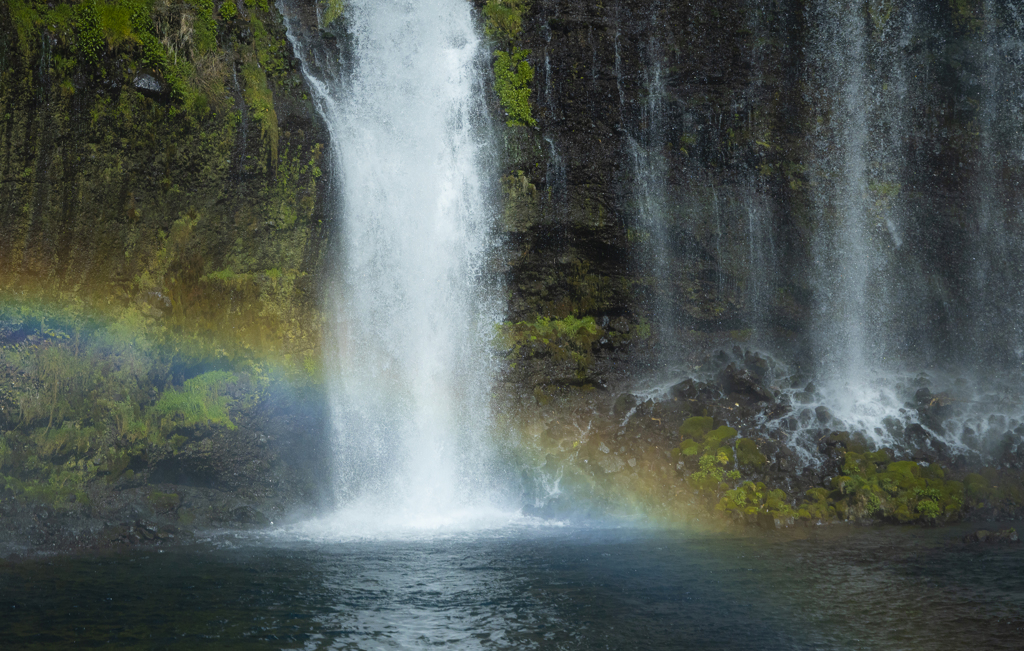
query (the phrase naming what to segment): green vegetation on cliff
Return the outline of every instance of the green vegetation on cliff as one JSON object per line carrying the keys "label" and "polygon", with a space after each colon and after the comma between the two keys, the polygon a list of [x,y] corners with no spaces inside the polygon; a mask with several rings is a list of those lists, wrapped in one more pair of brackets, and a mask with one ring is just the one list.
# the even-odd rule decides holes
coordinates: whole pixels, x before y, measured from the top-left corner
{"label": "green vegetation on cliff", "polygon": [[505,43],[511,43],[517,39],[522,29],[523,18],[530,8],[530,0],[488,0],[483,9],[483,13],[485,20],[485,33],[489,36]]}
{"label": "green vegetation on cliff", "polygon": [[289,58],[280,16],[265,2],[171,2],[167,0],[86,0],[78,3],[11,0],[0,12],[0,28],[9,20],[15,30],[0,30],[0,58],[9,63],[0,74],[0,166],[2,210],[0,214],[0,300],[77,300],[115,320],[130,306],[172,330],[195,336],[213,336],[259,353],[269,349],[301,359],[316,354],[320,320],[311,275],[320,264],[323,223],[317,200],[324,137],[313,104],[303,95],[301,79]]}
{"label": "green vegetation on cliff", "polygon": [[40,501],[70,509],[144,481],[161,462],[213,464],[209,472],[259,481],[265,450],[251,447],[250,412],[276,391],[317,387],[322,318],[314,280],[322,263],[326,214],[319,199],[325,132],[287,47],[282,19],[266,0],[83,0],[79,3],[11,0],[0,6],[0,260],[0,488],[0,499]]}
{"label": "green vegetation on cliff", "polygon": [[562,319],[554,319],[546,317],[538,317],[532,321],[502,324],[498,329],[497,343],[508,352],[510,358],[516,359],[522,356],[547,356],[557,361],[573,361],[575,377],[579,380],[585,379],[592,360],[593,346],[605,332],[597,326],[593,317],[576,318],[570,315]]}
{"label": "green vegetation on cliff", "polygon": [[525,59],[530,51],[514,48],[511,54],[500,50],[494,52],[496,58],[494,64],[495,88],[502,105],[509,117],[507,122],[508,126],[537,126],[532,114],[529,98],[531,90],[529,85],[535,75],[533,69]]}
{"label": "green vegetation on cliff", "polygon": [[970,510],[992,506],[1012,508],[1024,504],[1019,479],[1001,477],[993,470],[988,478],[968,474],[964,482],[947,479],[945,470],[937,464],[919,464],[911,460],[893,461],[886,450],[869,451],[866,445],[842,432],[830,435],[829,442],[838,445],[842,459],[841,474],[831,479],[829,485],[811,488],[801,495],[777,488],[769,489],[764,482],[750,478],[762,472],[768,460],[753,438],[737,438],[737,430],[724,426],[713,429],[714,418],[690,416],[679,428],[680,445],[672,450],[672,456],[693,469],[684,479],[718,510],[740,520],[761,515],[781,521],[800,519],[808,521],[884,520],[896,523],[918,522],[930,524],[959,520]]}
{"label": "green vegetation on cliff", "polygon": [[502,107],[508,116],[507,125],[511,127],[518,126],[537,126],[532,114],[530,101],[531,85],[535,72],[526,59],[530,51],[517,47],[516,42],[522,29],[523,18],[530,8],[529,0],[488,0],[483,9],[485,21],[485,33],[502,44],[505,49],[494,50],[495,60],[493,66],[495,77],[495,89]]}
{"label": "green vegetation on cliff", "polygon": [[332,24],[335,20],[341,16],[344,10],[343,0],[321,0],[320,5],[319,19],[321,28],[326,28]]}
{"label": "green vegetation on cliff", "polygon": [[63,506],[70,500],[85,501],[90,483],[101,480],[107,484],[131,480],[130,467],[152,467],[156,462],[183,453],[203,455],[214,436],[237,427],[232,413],[256,407],[276,382],[305,387],[320,380],[302,369],[286,366],[270,371],[274,364],[248,356],[232,357],[213,342],[177,334],[131,306],[114,321],[86,313],[80,303],[56,306],[0,304],[0,494]]}

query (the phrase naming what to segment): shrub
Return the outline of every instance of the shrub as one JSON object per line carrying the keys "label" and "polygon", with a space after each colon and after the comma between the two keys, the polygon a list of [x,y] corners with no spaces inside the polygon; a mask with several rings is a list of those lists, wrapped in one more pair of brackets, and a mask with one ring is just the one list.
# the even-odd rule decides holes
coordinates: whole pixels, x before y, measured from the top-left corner
{"label": "shrub", "polygon": [[494,53],[496,58],[493,67],[495,75],[495,88],[502,106],[509,118],[507,122],[507,126],[536,126],[536,122],[532,115],[530,103],[530,84],[534,76],[534,70],[526,60],[529,51],[515,47],[511,53],[499,50]]}
{"label": "shrub", "polygon": [[161,423],[164,428],[179,426],[188,427],[204,423],[222,425],[230,429],[236,429],[227,412],[232,400],[228,397],[220,395],[223,385],[236,380],[234,373],[223,371],[211,371],[186,381],[182,390],[169,389],[163,392],[152,408],[153,413],[161,419]]}

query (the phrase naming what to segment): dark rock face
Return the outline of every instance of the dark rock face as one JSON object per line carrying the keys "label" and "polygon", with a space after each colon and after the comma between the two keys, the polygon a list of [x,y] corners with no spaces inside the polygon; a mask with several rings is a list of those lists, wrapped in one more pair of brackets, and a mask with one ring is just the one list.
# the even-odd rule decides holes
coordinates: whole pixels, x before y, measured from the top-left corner
{"label": "dark rock face", "polygon": [[[800,100],[792,86],[784,89],[781,99],[771,99],[785,86],[784,67],[793,60],[801,45],[773,42],[771,52],[755,51],[755,22],[766,18],[778,32],[800,29],[800,10],[783,3],[771,17],[758,16],[745,2],[684,2],[655,5],[625,1],[596,5],[584,2],[534,2],[521,39],[537,72],[533,101],[540,130],[512,129],[506,136],[509,176],[509,222],[515,254],[513,314],[573,312],[650,317],[652,268],[644,263],[646,232],[639,213],[644,193],[659,192],[664,206],[673,206],[668,240],[675,269],[667,280],[674,289],[671,299],[686,327],[712,331],[741,329],[748,300],[735,286],[751,272],[733,253],[747,244],[742,231],[729,224],[742,216],[724,207],[719,224],[711,207],[738,204],[750,186],[767,183],[769,201],[782,207],[796,203],[786,178],[758,179],[753,169],[765,159],[755,142],[734,142],[726,134],[748,123],[753,111],[764,117],[760,128],[772,129],[795,142],[800,138],[791,125]],[[659,190],[642,185],[634,160],[641,149],[660,157],[668,176]],[[806,242],[776,237],[797,250],[788,269],[798,278]],[[794,231],[792,224],[777,224],[771,229]]]}
{"label": "dark rock face", "polygon": [[[32,19],[32,34],[18,29],[6,6],[0,10],[0,60],[3,64],[0,104],[5,108],[0,127],[0,240],[0,291],[6,297],[67,301],[71,296],[96,310],[117,312],[136,301],[146,316],[167,318],[167,326],[262,347],[276,341],[293,350],[315,348],[319,339],[318,281],[331,231],[321,159],[326,146],[326,131],[288,47],[281,17],[275,9],[241,8],[239,17],[219,31],[212,16],[214,42],[164,54],[172,60],[180,55],[196,72],[184,80],[170,67],[144,62],[140,47],[103,43],[95,62],[75,48],[75,29],[57,39],[48,20]],[[165,35],[186,20],[204,21],[193,5],[174,4],[152,13],[146,34]],[[260,38],[247,44],[236,37],[236,25],[259,26]],[[55,4],[29,2],[23,10],[36,13],[60,10]]]}
{"label": "dark rock face", "polygon": [[[722,343],[725,333],[743,334],[811,364],[812,312],[821,300],[814,285],[815,236],[828,225],[827,200],[819,195],[830,181],[822,171],[833,151],[815,135],[835,98],[819,50],[828,28],[823,3],[682,0],[655,4],[631,1],[535,0],[525,16],[517,46],[527,49],[535,74],[531,99],[537,128],[503,128],[505,227],[511,249],[505,274],[511,291],[510,317],[585,315],[651,322],[661,351]],[[988,250],[979,241],[981,188],[972,179],[1000,179],[986,186],[1000,209],[1021,198],[1021,169],[1005,148],[982,150],[970,126],[985,118],[994,138],[1015,139],[1014,118],[971,99],[986,74],[982,68],[1002,59],[983,54],[986,28],[1010,38],[1020,26],[998,6],[992,17],[948,3],[918,2],[901,4],[886,20],[864,14],[863,41],[867,84],[883,78],[894,62],[914,77],[904,97],[908,122],[893,147],[907,164],[896,173],[905,220],[897,249],[903,276],[928,277],[899,287],[915,318],[885,317],[895,345],[909,361],[1003,365],[1016,358],[999,307],[1019,303],[1020,287],[1013,264],[990,251],[997,287],[979,291],[967,250]],[[992,101],[1014,91],[1010,82],[985,89]],[[964,341],[980,328],[990,332],[985,343]],[[895,34],[910,44],[893,54]],[[1016,238],[1017,225],[1001,237]],[[632,359],[646,355],[635,347]]]}

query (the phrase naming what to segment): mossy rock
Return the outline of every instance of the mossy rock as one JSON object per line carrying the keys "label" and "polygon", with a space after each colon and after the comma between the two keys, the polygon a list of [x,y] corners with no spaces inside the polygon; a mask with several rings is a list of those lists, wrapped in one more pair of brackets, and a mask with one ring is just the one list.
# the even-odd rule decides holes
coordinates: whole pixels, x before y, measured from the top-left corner
{"label": "mossy rock", "polygon": [[910,461],[900,461],[891,463],[887,467],[887,472],[898,476],[906,480],[912,480],[921,477],[921,468],[916,462]]}
{"label": "mossy rock", "polygon": [[691,439],[685,439],[677,449],[680,455],[685,456],[695,456],[699,454],[701,449],[699,444]]}
{"label": "mossy rock", "polygon": [[724,442],[737,436],[737,430],[726,426],[722,426],[707,433],[704,440],[705,448],[710,450],[715,447],[719,447]]}
{"label": "mossy rock", "polygon": [[828,498],[829,492],[826,488],[817,487],[810,489],[806,492],[808,499],[815,501],[823,501]]}
{"label": "mossy rock", "polygon": [[730,468],[735,465],[736,459],[732,448],[727,446],[722,446],[715,451],[716,458],[720,459],[724,456],[727,460],[723,467]]}
{"label": "mossy rock", "polygon": [[864,456],[865,459],[876,464],[888,464],[892,460],[889,454],[886,450],[879,450],[872,453],[866,453]]}
{"label": "mossy rock", "polygon": [[685,420],[679,429],[679,434],[681,439],[689,438],[698,441],[702,441],[704,437],[713,427],[713,417],[692,417]]}
{"label": "mossy rock", "polygon": [[966,476],[964,482],[965,491],[969,498],[980,500],[988,499],[993,493],[993,488],[987,480],[980,474],[971,473]]}
{"label": "mossy rock", "polygon": [[764,466],[767,461],[767,457],[759,451],[755,443],[751,439],[741,438],[736,442],[736,457],[739,464],[760,468]]}

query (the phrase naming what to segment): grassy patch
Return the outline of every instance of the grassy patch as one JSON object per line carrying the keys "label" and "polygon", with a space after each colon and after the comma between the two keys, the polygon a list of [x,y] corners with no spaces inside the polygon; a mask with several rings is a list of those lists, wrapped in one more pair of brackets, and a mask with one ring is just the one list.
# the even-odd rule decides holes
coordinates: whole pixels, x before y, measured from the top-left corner
{"label": "grassy patch", "polygon": [[271,168],[276,168],[278,160],[279,136],[278,121],[274,106],[272,93],[268,87],[266,74],[263,68],[255,62],[247,62],[242,67],[241,73],[245,84],[244,97],[252,117],[260,127],[262,137],[269,150],[269,161]]}

